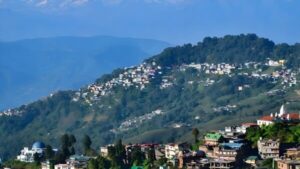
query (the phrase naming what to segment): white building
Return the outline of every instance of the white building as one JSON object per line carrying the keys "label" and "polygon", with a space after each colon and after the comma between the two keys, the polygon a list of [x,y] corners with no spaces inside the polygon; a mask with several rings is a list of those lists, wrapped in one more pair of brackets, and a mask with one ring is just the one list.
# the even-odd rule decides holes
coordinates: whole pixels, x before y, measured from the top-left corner
{"label": "white building", "polygon": [[270,125],[274,123],[274,119],[275,119],[272,114],[268,116],[264,116],[257,120],[257,125],[262,126],[266,126]]}
{"label": "white building", "polygon": [[66,160],[66,164],[56,164],[54,167],[54,169],[85,169],[87,168],[87,164],[90,158],[90,157],[79,155],[72,155],[74,156],[70,156],[70,158]]}
{"label": "white building", "polygon": [[32,149],[27,148],[29,147],[24,147],[21,151],[20,155],[17,156],[17,160],[24,162],[34,162],[34,154],[39,154],[37,155],[42,156],[45,148],[45,144],[41,142],[38,141],[36,142],[32,145]]}
{"label": "white building", "polygon": [[262,126],[266,126],[272,124],[276,122],[282,122],[295,123],[299,123],[300,121],[300,113],[287,113],[284,107],[284,105],[282,105],[280,109],[279,114],[277,113],[273,114],[272,112],[269,116],[264,116],[257,120],[257,125]]}
{"label": "white building", "polygon": [[58,164],[54,166],[54,169],[75,169],[73,168],[68,164]]}
{"label": "white building", "polygon": [[178,154],[182,151],[188,148],[187,144],[183,143],[181,144],[166,144],[165,147],[165,157],[170,160],[177,158]]}
{"label": "white building", "polygon": [[51,163],[48,161],[44,162],[42,162],[41,165],[41,169],[51,169]]}

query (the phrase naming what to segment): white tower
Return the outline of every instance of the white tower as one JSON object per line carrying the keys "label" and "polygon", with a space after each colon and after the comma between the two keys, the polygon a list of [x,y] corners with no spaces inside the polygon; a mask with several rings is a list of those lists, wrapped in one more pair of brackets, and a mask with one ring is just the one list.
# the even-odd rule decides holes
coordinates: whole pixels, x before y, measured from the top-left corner
{"label": "white tower", "polygon": [[284,105],[282,105],[280,109],[279,117],[281,117],[285,114],[286,114]]}

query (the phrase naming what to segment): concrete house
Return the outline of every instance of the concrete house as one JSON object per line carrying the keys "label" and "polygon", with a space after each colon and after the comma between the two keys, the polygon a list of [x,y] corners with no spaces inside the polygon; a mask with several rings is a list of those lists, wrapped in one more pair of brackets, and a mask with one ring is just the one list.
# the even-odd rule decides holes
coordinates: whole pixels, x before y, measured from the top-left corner
{"label": "concrete house", "polygon": [[274,158],[278,158],[279,156],[279,152],[280,144],[279,140],[265,139],[260,138],[257,143],[258,150],[259,154],[262,159]]}

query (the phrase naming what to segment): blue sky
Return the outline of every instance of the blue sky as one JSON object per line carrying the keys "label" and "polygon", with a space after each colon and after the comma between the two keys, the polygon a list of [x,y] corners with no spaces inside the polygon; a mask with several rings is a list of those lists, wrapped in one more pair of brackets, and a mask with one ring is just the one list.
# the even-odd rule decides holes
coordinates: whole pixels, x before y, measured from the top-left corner
{"label": "blue sky", "polygon": [[180,44],[189,42],[194,43],[201,40],[207,36],[222,36],[226,34],[255,33],[260,36],[269,38],[278,43],[284,42],[291,43],[300,42],[300,9],[300,1],[296,0],[0,0],[0,41],[13,40],[27,38],[45,37],[71,35],[78,36],[108,35],[122,37],[129,37],[148,38],[162,40],[175,44]]}

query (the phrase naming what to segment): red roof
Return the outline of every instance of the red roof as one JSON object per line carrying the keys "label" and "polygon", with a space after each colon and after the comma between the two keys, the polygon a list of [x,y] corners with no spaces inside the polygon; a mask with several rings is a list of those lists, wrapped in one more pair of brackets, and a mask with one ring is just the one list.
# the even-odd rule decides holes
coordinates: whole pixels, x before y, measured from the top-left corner
{"label": "red roof", "polygon": [[[290,113],[288,114],[281,115],[283,116],[280,118],[284,119],[287,119],[288,115],[289,115],[289,120],[300,120],[300,117],[299,113]],[[271,117],[270,115],[268,116],[264,116],[259,119],[260,120],[267,121],[271,121],[275,120],[275,117]]]}
{"label": "red roof", "polygon": [[270,115],[268,116],[264,116],[259,119],[259,120],[268,121],[273,121],[274,119],[275,118],[270,116]]}
{"label": "red roof", "polygon": [[300,118],[300,117],[299,113],[289,113],[289,114],[285,114],[283,116],[284,118],[288,118],[286,117],[289,115],[289,119],[292,120],[299,120]]}

